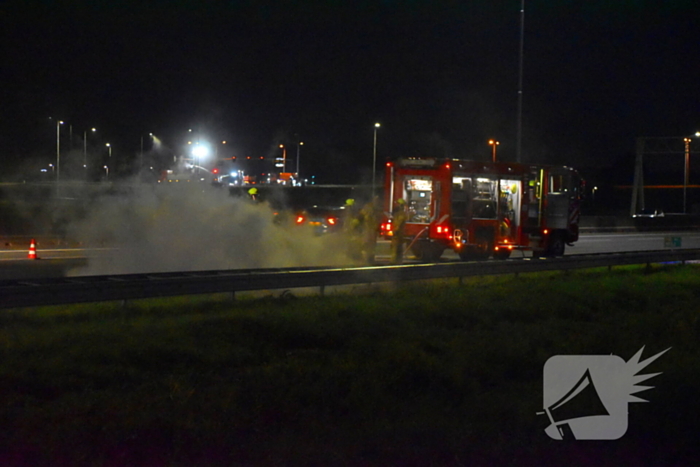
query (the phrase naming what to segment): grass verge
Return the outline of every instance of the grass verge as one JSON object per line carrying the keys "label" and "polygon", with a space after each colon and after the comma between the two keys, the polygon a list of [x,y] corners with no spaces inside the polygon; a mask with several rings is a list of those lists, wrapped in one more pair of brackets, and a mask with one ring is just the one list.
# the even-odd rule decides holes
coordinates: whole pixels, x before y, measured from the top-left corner
{"label": "grass verge", "polygon": [[[267,298],[234,302],[186,298],[142,301],[124,310],[114,303],[6,311],[0,318],[0,427],[0,465],[666,465],[691,465],[700,459],[697,446],[700,378],[700,269],[691,265],[651,269],[621,268],[610,273],[598,270],[470,279],[460,286],[451,280],[420,283],[391,292],[290,299]],[[646,384],[655,388],[638,395],[651,403],[629,405],[629,430],[617,441],[554,442],[543,432],[549,421],[542,415],[542,366],[553,355],[618,355],[627,361],[644,345],[646,358],[669,347],[673,348],[643,372],[664,372]]]}

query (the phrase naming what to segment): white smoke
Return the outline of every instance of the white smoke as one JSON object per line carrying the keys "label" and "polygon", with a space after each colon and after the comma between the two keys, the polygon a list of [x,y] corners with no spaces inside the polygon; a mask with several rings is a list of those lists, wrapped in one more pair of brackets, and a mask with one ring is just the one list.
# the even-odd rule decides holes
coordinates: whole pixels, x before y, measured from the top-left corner
{"label": "white smoke", "polygon": [[253,203],[247,199],[230,196],[227,191],[197,184],[179,183],[136,187],[128,194],[101,197],[93,202],[87,217],[71,226],[67,235],[88,246],[105,248],[93,250],[87,267],[74,271],[71,275],[92,275],[274,267],[328,266],[346,265],[351,263],[346,254],[346,243],[342,234],[315,236],[311,227],[276,223],[274,210],[266,203]]}

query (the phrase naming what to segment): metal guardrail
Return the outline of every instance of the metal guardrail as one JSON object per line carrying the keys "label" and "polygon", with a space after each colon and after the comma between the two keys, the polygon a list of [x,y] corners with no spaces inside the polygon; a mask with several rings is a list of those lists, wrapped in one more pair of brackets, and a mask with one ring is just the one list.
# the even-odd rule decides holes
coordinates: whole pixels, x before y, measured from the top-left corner
{"label": "metal guardrail", "polygon": [[230,293],[246,291],[308,287],[319,287],[322,294],[327,286],[388,282],[397,282],[426,279],[511,274],[545,271],[578,269],[672,262],[683,262],[700,259],[700,249],[647,251],[606,254],[573,255],[558,258],[516,259],[503,261],[463,262],[346,268],[300,268],[233,270],[76,277],[28,280],[0,281],[0,308],[9,308],[69,304],[85,302],[116,301],[195,294]]}

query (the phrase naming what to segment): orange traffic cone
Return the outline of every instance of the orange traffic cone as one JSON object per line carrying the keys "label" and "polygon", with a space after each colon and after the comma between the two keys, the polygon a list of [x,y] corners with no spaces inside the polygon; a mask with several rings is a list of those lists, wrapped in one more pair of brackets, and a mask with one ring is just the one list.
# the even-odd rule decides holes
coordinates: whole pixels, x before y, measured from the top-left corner
{"label": "orange traffic cone", "polygon": [[37,255],[36,248],[36,243],[35,239],[31,239],[30,247],[29,250],[28,255],[28,259],[35,259],[33,260],[39,259]]}

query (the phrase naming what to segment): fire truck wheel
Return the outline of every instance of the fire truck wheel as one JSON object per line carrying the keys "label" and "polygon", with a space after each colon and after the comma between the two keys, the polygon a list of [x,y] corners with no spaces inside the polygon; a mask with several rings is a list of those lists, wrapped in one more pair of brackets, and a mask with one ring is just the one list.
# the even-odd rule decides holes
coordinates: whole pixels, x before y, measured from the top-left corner
{"label": "fire truck wheel", "polygon": [[469,249],[463,251],[459,253],[461,260],[466,261],[483,261],[488,259],[493,249],[493,245],[492,241],[485,239],[477,239],[477,245]]}
{"label": "fire truck wheel", "polygon": [[511,250],[505,249],[501,249],[499,250],[494,252],[493,257],[497,260],[504,260],[509,258],[511,253]]}
{"label": "fire truck wheel", "polygon": [[565,243],[563,235],[555,233],[550,236],[546,251],[546,256],[563,256],[565,251]]}
{"label": "fire truck wheel", "polygon": [[468,250],[464,250],[457,253],[462,261],[470,261],[475,259],[475,255],[474,255],[473,251]]}
{"label": "fire truck wheel", "polygon": [[476,260],[487,260],[490,256],[493,250],[493,239],[488,239],[482,238],[477,240],[477,248],[476,252],[477,256]]}
{"label": "fire truck wheel", "polygon": [[442,255],[444,251],[444,247],[440,245],[425,241],[419,241],[414,244],[411,248],[412,252],[419,261],[426,262],[433,262],[438,260]]}

